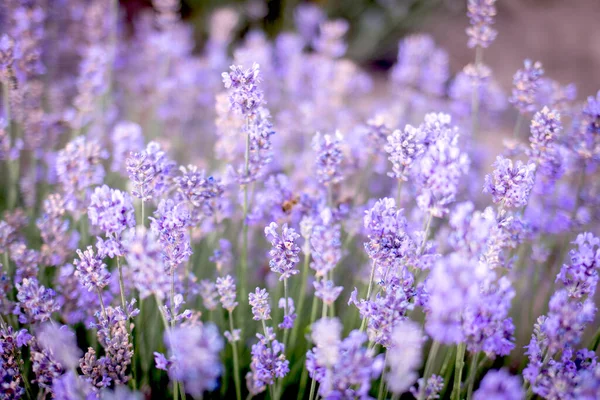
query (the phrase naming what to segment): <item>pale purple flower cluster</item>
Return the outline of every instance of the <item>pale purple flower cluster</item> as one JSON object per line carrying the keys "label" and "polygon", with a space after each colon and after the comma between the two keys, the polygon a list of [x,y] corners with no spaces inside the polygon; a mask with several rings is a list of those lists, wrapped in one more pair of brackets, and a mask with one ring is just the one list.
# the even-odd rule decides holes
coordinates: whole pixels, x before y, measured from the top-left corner
{"label": "pale purple flower cluster", "polygon": [[473,395],[474,400],[522,400],[526,397],[519,378],[519,377],[510,375],[505,369],[494,371],[489,371],[482,380],[479,388]]}
{"label": "pale purple flower cluster", "polygon": [[53,313],[58,311],[59,307],[55,300],[56,293],[51,289],[39,284],[36,278],[24,278],[20,283],[16,283],[17,297],[18,302],[13,313],[18,316],[19,322],[23,324],[28,323],[34,324],[50,320]]}
{"label": "pale purple flower cluster", "polygon": [[424,378],[419,378],[416,385],[411,388],[411,392],[414,396],[418,398],[421,390],[423,393],[423,398],[426,400],[436,400],[440,398],[440,394],[444,386],[444,378],[438,375],[434,374],[428,378],[425,383]]}
{"label": "pale purple flower cluster", "polygon": [[244,69],[243,66],[237,65],[230,66],[230,73],[226,72],[222,73],[224,87],[229,90],[229,95],[230,109],[249,118],[253,118],[264,102],[264,95],[259,86],[261,82],[260,71],[259,65],[255,63],[248,69]]}
{"label": "pale purple flower cluster", "polygon": [[598,283],[598,270],[600,267],[600,239],[589,233],[578,234],[576,239],[573,243],[577,245],[577,249],[570,250],[570,263],[563,265],[559,274],[557,275],[556,280],[562,282],[571,298],[593,297]]}
{"label": "pale purple flower cluster", "polygon": [[382,355],[375,356],[374,350],[370,350],[362,346],[368,341],[366,335],[356,330],[351,332],[347,338],[341,340],[341,323],[335,319],[322,319],[313,324],[312,339],[316,346],[307,353],[306,366],[311,377],[320,383],[319,388],[319,394],[325,398],[355,398],[366,399],[370,390],[372,378],[379,377],[384,367]]}
{"label": "pale purple flower cluster", "polygon": [[26,346],[32,336],[24,329],[15,332],[11,326],[0,329],[0,362],[0,391],[5,398],[10,399],[18,399],[25,395],[25,389],[23,385],[23,377],[21,372],[24,363],[21,357],[19,356],[20,352],[19,348]]}
{"label": "pale purple flower cluster", "polygon": [[313,282],[315,290],[315,296],[321,299],[326,304],[330,305],[334,303],[342,292],[343,288],[342,286],[335,286],[335,283],[330,280],[321,279],[323,280]]}
{"label": "pale purple flower cluster", "polygon": [[212,256],[210,256],[208,260],[216,264],[216,268],[219,273],[230,272],[234,261],[231,248],[231,243],[226,239],[219,239],[218,245],[215,248]]}
{"label": "pale purple flower cluster", "polygon": [[160,200],[157,210],[154,212],[155,217],[150,217],[151,221],[151,229],[157,237],[162,248],[162,253],[164,265],[167,271],[171,271],[177,268],[177,266],[186,261],[192,253],[189,236],[187,231],[190,215],[188,210],[183,203],[176,203],[173,199]]}
{"label": "pale purple flower cluster", "polygon": [[[131,198],[128,194],[116,189],[109,188],[106,184],[100,187],[97,187],[91,196],[88,208],[88,217],[92,226],[96,226],[109,238],[103,244],[103,249],[98,248],[100,253],[107,254],[111,257],[123,255],[121,249],[120,237],[122,232],[126,229],[135,226],[135,215]],[[111,251],[111,247],[117,249],[115,252]],[[108,251],[101,251],[106,248]]]}
{"label": "pale purple flower cluster", "polygon": [[219,180],[211,176],[206,177],[205,171],[199,170],[197,166],[190,165],[187,167],[180,167],[181,175],[175,178],[175,182],[178,191],[184,199],[192,205],[194,214],[198,213],[200,215],[193,219],[198,219],[202,216],[209,217],[213,215],[218,206],[218,198],[222,195],[224,190],[223,186]]}
{"label": "pale purple flower cluster", "polygon": [[390,369],[386,376],[388,387],[392,393],[400,394],[405,392],[414,384],[418,377],[417,372],[421,365],[422,361],[422,351],[424,339],[424,335],[421,327],[414,322],[408,320],[398,323],[391,333],[391,344],[387,352],[387,365],[389,365]]}
{"label": "pale purple flower cluster", "polygon": [[497,31],[490,26],[494,23],[494,18],[496,15],[495,0],[469,0],[467,3],[467,15],[469,18],[471,26],[468,27],[466,31],[469,37],[468,46],[471,48],[479,46],[487,49],[497,36]]}
{"label": "pale purple flower cluster", "polygon": [[514,105],[521,114],[526,114],[535,111],[535,99],[540,83],[540,79],[544,72],[541,62],[533,62],[530,60],[524,60],[524,68],[517,71],[513,78],[513,83],[514,87],[509,102]]}
{"label": "pale purple flower cluster", "polygon": [[593,135],[597,135],[600,134],[600,91],[596,94],[596,98],[592,96],[588,97],[587,102],[583,110],[584,117],[587,124],[586,129],[587,132]]}
{"label": "pale purple flower cluster", "polygon": [[186,392],[195,397],[201,397],[205,391],[211,391],[215,389],[222,371],[222,365],[220,359],[220,353],[224,345],[223,341],[215,324],[206,324],[202,325],[183,325],[175,328],[165,334],[165,343],[169,352],[169,361],[161,353],[155,353],[156,368],[167,370],[171,379],[181,381]]}
{"label": "pale purple flower cluster", "polygon": [[220,299],[223,308],[229,311],[229,312],[233,311],[238,304],[236,301],[236,285],[234,280],[229,274],[223,278],[219,277],[216,282],[216,286]]}
{"label": "pale purple flower cluster", "polygon": [[392,164],[392,172],[388,172],[388,176],[405,181],[407,181],[413,164],[421,155],[424,149],[422,142],[422,137],[420,129],[407,124],[404,130],[395,130],[387,138],[387,143],[384,148],[388,155],[389,160]]}
{"label": "pale purple flower cluster", "polygon": [[300,248],[295,241],[300,237],[294,229],[285,224],[281,227],[281,235],[277,232],[279,228],[278,223],[272,222],[269,226],[265,227],[265,235],[267,239],[271,244],[272,248],[269,252],[269,265],[272,271],[279,274],[279,280],[284,280],[300,272],[296,269],[296,265],[299,261]]}
{"label": "pale purple flower cluster", "polygon": [[276,340],[272,328],[268,327],[264,335],[259,333],[255,334],[260,341],[253,345],[251,350],[252,358],[250,366],[251,370],[246,377],[250,392],[253,393],[258,393],[266,389],[266,385],[274,385],[276,379],[285,377],[289,371],[289,362],[286,358],[284,353],[285,349],[284,344]]}
{"label": "pale purple flower cluster", "polygon": [[369,241],[365,243],[365,249],[370,258],[379,265],[392,265],[398,261],[412,254],[415,250],[415,245],[408,233],[407,221],[403,214],[403,210],[396,208],[395,200],[391,198],[385,198],[377,201],[372,208],[366,211],[364,218],[364,226],[368,235]]}
{"label": "pale purple flower cluster", "polygon": [[314,270],[317,277],[321,277],[325,276],[334,269],[342,257],[341,240],[341,228],[339,224],[335,224],[331,219],[330,212],[324,212],[319,222],[312,226],[311,231],[309,236],[310,250],[312,256],[312,260],[310,267]]}
{"label": "pale purple flower cluster", "polygon": [[131,153],[126,160],[126,168],[129,178],[133,185],[132,192],[133,196],[139,198],[143,201],[147,201],[155,197],[160,196],[169,190],[173,177],[175,163],[170,160],[157,142],[149,142],[144,151]]}
{"label": "pale purple flower cluster", "polygon": [[317,180],[326,186],[338,183],[343,179],[342,168],[342,164],[344,157],[341,146],[343,142],[343,138],[340,132],[336,131],[334,135],[324,134],[317,133],[313,138],[312,143],[313,150],[317,153],[315,164],[315,171]]}
{"label": "pale purple flower cluster", "polygon": [[271,311],[269,301],[269,295],[266,289],[261,289],[257,287],[254,293],[249,293],[249,303],[252,308],[253,318],[255,320],[266,320],[271,319]]}
{"label": "pale purple flower cluster", "polygon": [[99,254],[95,253],[92,246],[88,246],[86,250],[82,251],[78,249],[77,252],[79,260],[75,259],[73,263],[76,268],[75,276],[79,279],[82,285],[86,287],[90,291],[101,291],[108,283],[111,275],[108,271],[106,266],[103,262],[103,258]]}
{"label": "pale purple flower cluster", "polygon": [[523,164],[519,159],[513,164],[512,160],[498,155],[494,164],[494,172],[485,176],[484,192],[491,193],[494,203],[500,203],[501,208],[517,208],[525,206],[528,201],[530,193],[534,183],[536,167],[534,163]]}
{"label": "pale purple flower cluster", "polygon": [[112,148],[111,159],[112,157],[111,167],[112,171],[125,171],[125,162],[130,153],[142,151],[144,147],[144,139],[141,127],[137,123],[129,121],[121,121],[114,126],[111,135]]}
{"label": "pale purple flower cluster", "polygon": [[295,312],[294,300],[290,297],[285,298],[280,298],[278,304],[279,309],[284,309],[284,314],[282,322],[277,326],[281,329],[292,329],[294,325],[294,322],[297,316]]}
{"label": "pale purple flower cluster", "polygon": [[78,232],[69,232],[70,225],[69,221],[66,217],[66,203],[64,197],[59,194],[50,194],[43,204],[44,214],[35,222],[40,231],[40,235],[44,243],[41,248],[42,259],[45,264],[55,266],[62,265],[68,258],[74,250],[79,238]]}
{"label": "pale purple flower cluster", "polygon": [[217,288],[215,283],[209,280],[201,280],[199,286],[199,292],[203,302],[203,306],[208,310],[211,311],[217,308],[218,304],[218,293]]}

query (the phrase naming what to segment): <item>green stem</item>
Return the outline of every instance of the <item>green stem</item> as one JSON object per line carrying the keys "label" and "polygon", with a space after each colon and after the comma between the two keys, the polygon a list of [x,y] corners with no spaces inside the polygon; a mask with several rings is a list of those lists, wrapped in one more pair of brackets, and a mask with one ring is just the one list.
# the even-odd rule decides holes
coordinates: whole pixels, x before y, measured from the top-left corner
{"label": "green stem", "polygon": [[423,379],[423,383],[420,388],[419,393],[418,400],[423,400],[425,397],[425,390],[427,385],[427,381],[432,374],[437,354],[440,348],[440,343],[437,341],[433,341],[432,345],[430,349],[424,370]]}
{"label": "green stem", "polygon": [[467,400],[471,400],[474,387],[474,385],[477,375],[477,371],[479,360],[479,353],[475,353],[472,357],[469,368],[468,383],[467,396]]}
{"label": "green stem", "polygon": [[517,139],[520,135],[520,132],[523,119],[523,115],[520,113],[519,113],[514,127],[513,134],[513,138]]}
{"label": "green stem", "polygon": [[[127,316],[127,308],[125,296],[124,278],[123,277],[122,267],[120,261],[120,257],[116,257],[119,277],[119,283],[121,302],[123,311]],[[135,373],[136,366],[135,363],[135,352],[132,358],[132,376],[133,374],[132,385],[134,390],[137,389]],[[127,332],[131,339],[133,344],[133,335],[130,324],[128,318],[125,322]]]}
{"label": "green stem", "polygon": [[[479,128],[479,81],[474,86],[472,96],[472,132],[473,138],[477,136]],[[483,49],[481,46],[477,46],[475,56],[475,66],[478,67],[482,63],[483,53]]]}
{"label": "green stem", "polygon": [[[376,266],[375,261],[373,261],[370,276],[367,292],[365,299],[369,300],[371,294],[373,281],[374,280],[375,266]],[[360,330],[363,333],[366,328],[367,322],[367,318],[365,315],[362,320]]]}
{"label": "green stem", "polygon": [[[236,399],[241,400],[241,391],[240,376],[239,359],[238,357],[237,342],[232,340],[231,345],[233,350],[234,364],[234,378],[236,394]],[[233,318],[232,311],[229,311],[229,325],[232,336],[234,331]]]}
{"label": "green stem", "polygon": [[457,348],[457,352],[455,366],[455,376],[454,380],[452,396],[452,400],[459,400],[460,398],[461,387],[462,377],[462,373],[464,365],[464,358],[466,349],[466,345],[464,343],[460,343]]}
{"label": "green stem", "polygon": [[430,213],[428,218],[424,229],[423,238],[418,254],[420,255],[423,253],[427,240],[433,216],[433,215],[434,214]]}
{"label": "green stem", "polygon": [[402,180],[400,179],[399,178],[397,184],[396,203],[396,207],[400,208],[401,200],[402,186]]}
{"label": "green stem", "polygon": [[387,386],[384,378],[385,368],[387,364],[387,358],[388,354],[386,350],[384,361],[384,365],[380,383],[379,388],[377,400],[383,400],[384,398],[384,387],[386,387]]}
{"label": "green stem", "polygon": [[294,325],[291,335],[291,343],[295,343],[300,325],[301,325],[300,320],[303,314],[303,310],[306,296],[306,290],[308,278],[308,274],[310,257],[310,248],[308,245],[304,255],[304,261],[303,265],[301,283],[299,295],[299,299],[297,309],[298,319]]}

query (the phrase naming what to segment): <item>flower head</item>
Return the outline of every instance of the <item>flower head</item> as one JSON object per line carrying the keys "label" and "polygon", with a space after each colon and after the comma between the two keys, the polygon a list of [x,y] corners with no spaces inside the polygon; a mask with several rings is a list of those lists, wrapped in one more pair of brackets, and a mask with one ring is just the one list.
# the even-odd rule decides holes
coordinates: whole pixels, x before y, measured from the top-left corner
{"label": "flower head", "polygon": [[236,285],[234,280],[229,274],[223,278],[217,278],[216,285],[218,292],[220,296],[220,300],[222,307],[230,312],[233,311],[238,304],[235,300],[236,296]]}
{"label": "flower head", "polygon": [[281,228],[281,235],[276,231],[280,228],[277,223],[273,222],[265,228],[265,237],[270,241],[272,248],[269,252],[269,266],[273,272],[280,274],[280,281],[299,273],[298,269],[296,269],[296,265],[299,261],[300,248],[295,241],[301,236],[293,229],[284,224]]}
{"label": "flower head", "polygon": [[249,303],[252,307],[253,319],[256,320],[266,320],[271,319],[270,311],[271,312],[269,301],[269,295],[266,289],[261,289],[257,287],[254,293],[249,293]]}
{"label": "flower head", "polygon": [[534,183],[536,164],[530,163],[525,165],[519,159],[514,165],[511,159],[498,156],[494,165],[495,169],[492,175],[486,175],[485,179],[484,192],[492,194],[494,203],[501,202],[505,208],[517,208],[526,205],[528,201],[530,192]]}
{"label": "flower head", "polygon": [[229,92],[230,109],[235,112],[249,117],[253,117],[264,102],[264,95],[259,86],[261,82],[260,71],[259,65],[255,63],[248,69],[244,69],[243,66],[237,65],[230,66],[230,72],[226,72],[222,73],[223,83],[225,87]]}
{"label": "flower head", "polygon": [[517,71],[513,78],[513,83],[514,87],[512,91],[512,95],[509,99],[509,102],[514,105],[521,114],[525,114],[535,110],[535,99],[540,83],[540,79],[543,75],[544,71],[540,62],[533,62],[529,60],[525,60],[524,64],[524,68]]}

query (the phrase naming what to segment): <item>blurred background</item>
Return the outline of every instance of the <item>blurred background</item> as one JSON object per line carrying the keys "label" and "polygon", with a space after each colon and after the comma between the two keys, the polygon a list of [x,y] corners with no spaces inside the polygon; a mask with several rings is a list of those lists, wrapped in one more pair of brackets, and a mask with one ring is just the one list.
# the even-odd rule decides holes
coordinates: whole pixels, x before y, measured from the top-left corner
{"label": "blurred background", "polygon": [[[503,0],[497,2],[498,13],[495,25],[500,34],[485,56],[486,62],[494,68],[495,76],[505,89],[511,88],[512,76],[526,58],[542,61],[547,74],[563,84],[576,83],[580,100],[595,93],[600,83],[600,26],[597,22],[600,17],[600,0]],[[408,33],[429,32],[439,45],[449,52],[451,72],[455,73],[472,60],[474,52],[466,46],[465,29],[468,23],[464,0],[322,0],[312,2],[322,7],[330,18],[344,18],[350,22],[348,56],[372,72],[386,71],[396,59],[398,40]],[[181,14],[183,18],[194,25],[197,46],[200,51],[207,38],[210,14],[217,8],[232,7],[239,12],[240,17],[236,31],[238,41],[253,27],[260,27],[272,37],[283,31],[292,29],[295,6],[305,2],[298,0],[257,0],[243,1],[207,0],[182,0]],[[121,0],[121,5],[127,11],[127,20],[132,21],[140,11],[151,7],[151,0]]]}

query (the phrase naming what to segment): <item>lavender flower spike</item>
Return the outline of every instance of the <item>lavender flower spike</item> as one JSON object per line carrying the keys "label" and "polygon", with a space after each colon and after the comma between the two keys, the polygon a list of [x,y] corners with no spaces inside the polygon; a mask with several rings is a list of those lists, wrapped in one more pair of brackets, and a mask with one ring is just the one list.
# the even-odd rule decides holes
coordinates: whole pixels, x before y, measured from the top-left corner
{"label": "lavender flower spike", "polygon": [[273,272],[280,274],[279,280],[281,281],[299,273],[296,265],[299,261],[300,248],[295,241],[301,236],[293,229],[284,224],[281,228],[281,235],[276,231],[280,228],[277,223],[273,222],[265,228],[265,237],[270,241],[272,248],[269,252],[270,259],[269,266]]}
{"label": "lavender flower spike", "polygon": [[473,400],[523,400],[525,397],[525,393],[522,387],[521,380],[515,376],[511,376],[506,370],[502,369],[497,371],[489,371],[483,379],[478,390],[474,394]]}
{"label": "lavender flower spike", "polygon": [[540,62],[533,62],[529,60],[525,60],[524,64],[524,68],[517,71],[513,78],[513,83],[514,87],[512,91],[512,95],[509,99],[509,102],[514,105],[521,114],[526,114],[535,110],[535,97],[539,89],[540,81],[544,71]]}
{"label": "lavender flower spike", "polygon": [[225,88],[229,90],[229,95],[230,109],[236,113],[252,118],[256,114],[258,109],[264,102],[264,96],[262,90],[258,89],[261,81],[259,64],[254,63],[251,68],[245,69],[241,66],[231,65],[229,73],[225,72],[221,74]]}
{"label": "lavender flower spike", "polygon": [[269,301],[269,295],[266,289],[261,289],[257,287],[254,293],[249,293],[249,303],[252,307],[253,319],[256,320],[266,320],[271,319],[270,311],[271,312]]}
{"label": "lavender flower spike", "polygon": [[500,202],[504,207],[511,208],[518,208],[526,205],[528,201],[530,192],[534,183],[534,175],[536,167],[534,163],[524,164],[519,160],[513,165],[512,160],[498,156],[494,165],[495,169],[492,175],[486,175],[485,179],[484,192],[492,194],[494,203]]}
{"label": "lavender flower spike", "polygon": [[417,372],[422,362],[422,350],[424,339],[424,335],[422,330],[419,325],[409,320],[405,320],[398,323],[392,332],[392,343],[387,353],[387,362],[390,367],[390,371],[386,376],[386,381],[391,392],[397,394],[401,394],[407,391],[410,387],[418,378]]}

